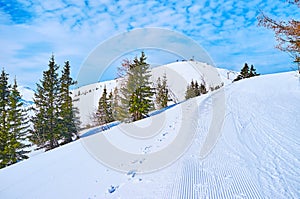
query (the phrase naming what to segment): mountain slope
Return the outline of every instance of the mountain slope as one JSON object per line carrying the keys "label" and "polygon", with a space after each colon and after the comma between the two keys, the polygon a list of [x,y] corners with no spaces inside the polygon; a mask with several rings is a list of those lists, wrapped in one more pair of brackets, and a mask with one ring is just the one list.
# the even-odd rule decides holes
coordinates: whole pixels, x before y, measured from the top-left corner
{"label": "mountain slope", "polygon": [[31,89],[31,88],[24,86],[19,86],[18,89],[21,95],[23,104],[25,108],[26,107],[32,105],[34,103],[33,100],[34,94],[34,90]]}
{"label": "mountain slope", "polygon": [[[166,118],[163,128],[154,136],[141,142],[124,135],[119,126],[114,127],[107,131],[90,136],[45,153],[35,156],[30,159],[0,170],[0,198],[300,198],[300,192],[300,166],[300,137],[299,133],[300,125],[300,79],[292,72],[286,73],[261,76],[239,81],[225,87],[225,96],[226,112],[223,127],[218,141],[212,151],[205,158],[201,159],[200,150],[205,140],[211,120],[213,111],[212,98],[217,95],[220,91],[193,99],[173,107],[158,115],[138,122],[137,126],[143,127],[161,119]],[[181,123],[189,118],[193,118],[197,125],[185,128],[185,136],[195,133],[191,146],[176,162],[165,168],[158,171],[146,174],[137,173],[133,170],[127,173],[118,172],[101,164],[94,155],[89,152],[85,145],[87,140],[95,140],[104,135],[115,145],[124,150],[141,154],[150,154],[167,148],[180,133]],[[196,110],[189,105],[196,100]],[[132,162],[132,169],[136,168],[136,162]],[[182,113],[190,113],[182,119]],[[104,151],[109,155],[111,151]]]}
{"label": "mountain slope", "polygon": [[[158,77],[162,77],[166,73],[167,80],[167,84],[169,89],[172,100],[176,103],[185,100],[185,93],[187,86],[192,80],[197,80],[200,84],[202,79],[205,81],[207,89],[211,86],[215,87],[222,84],[223,81],[226,84],[231,83],[233,78],[235,78],[235,73],[231,73],[228,80],[227,78],[227,74],[229,71],[225,69],[217,69],[205,63],[194,61],[186,61],[182,62],[177,62],[164,65],[151,69],[152,76],[151,79],[154,84],[156,83]],[[115,87],[121,88],[122,79],[120,78],[118,79],[112,80],[104,82],[100,82],[93,84],[84,86],[73,90],[73,94],[74,104],[79,110],[80,114],[80,119],[84,128],[87,124],[92,124],[92,117],[93,113],[97,110],[98,102],[102,94],[105,85],[108,91],[108,92],[113,91]],[[219,71],[220,75],[217,75]]]}

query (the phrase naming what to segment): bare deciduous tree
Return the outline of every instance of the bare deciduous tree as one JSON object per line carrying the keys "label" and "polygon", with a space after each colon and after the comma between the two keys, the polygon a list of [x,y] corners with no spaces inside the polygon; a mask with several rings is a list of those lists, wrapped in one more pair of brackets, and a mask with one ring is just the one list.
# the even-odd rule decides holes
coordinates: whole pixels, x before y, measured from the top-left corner
{"label": "bare deciduous tree", "polygon": [[[263,13],[260,13],[262,14],[258,16],[258,25],[261,26],[265,27],[274,31],[275,32],[275,36],[278,43],[275,47],[282,51],[287,52],[294,58],[294,63],[295,61],[298,65],[298,70],[300,74],[300,21],[299,21],[295,19],[291,19],[288,21],[277,21],[267,16]],[[296,5],[299,9],[300,7],[300,0],[287,0],[287,2]]]}

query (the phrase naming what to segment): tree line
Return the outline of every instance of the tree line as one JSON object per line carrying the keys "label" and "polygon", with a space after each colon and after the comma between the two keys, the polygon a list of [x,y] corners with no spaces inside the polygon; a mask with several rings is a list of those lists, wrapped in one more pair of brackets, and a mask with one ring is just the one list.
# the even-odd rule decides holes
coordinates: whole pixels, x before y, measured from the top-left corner
{"label": "tree line", "polygon": [[55,62],[54,55],[49,59],[48,70],[44,71],[42,80],[36,84],[37,89],[34,95],[34,102],[35,106],[33,107],[34,115],[31,120],[33,124],[33,128],[30,132],[30,141],[38,146],[38,148],[42,148],[49,150],[70,142],[74,139],[78,138],[77,132],[78,133],[80,122],[77,114],[78,110],[73,105],[71,96],[70,87],[76,83],[70,76],[70,66],[69,61],[66,61],[60,75],[59,74],[59,66]]}
{"label": "tree line", "polygon": [[[57,147],[70,142],[78,138],[78,131],[80,127],[80,122],[78,116],[78,110],[73,106],[70,87],[76,83],[70,76],[70,64],[67,60],[60,72],[60,66],[56,64],[53,54],[49,61],[47,70],[43,71],[42,79],[36,85],[36,89],[33,100],[34,104],[30,109],[35,113],[30,118],[23,106],[16,79],[15,78],[13,86],[8,84],[8,74],[3,70],[0,77],[0,168],[7,166],[19,161],[27,158],[28,152],[27,147],[31,146],[31,143],[36,145],[38,149],[50,150]],[[122,62],[123,78],[122,86],[109,92],[109,94],[105,86],[98,103],[98,108],[95,115],[98,124],[102,125],[117,120],[124,122],[132,122],[147,117],[149,111],[166,107],[168,102],[168,92],[166,75],[158,79],[155,85],[150,81],[150,66],[146,62],[147,58],[143,51],[141,56],[136,58],[132,61]]]}
{"label": "tree line", "polygon": [[256,70],[252,64],[250,68],[249,67],[247,63],[245,63],[243,68],[242,68],[240,73],[239,74],[233,81],[233,82],[238,81],[242,79],[249,78],[256,76],[258,76],[261,74],[257,73],[256,74]]}
{"label": "tree line", "polygon": [[28,158],[27,154],[29,153],[28,147],[33,143],[40,149],[49,150],[64,144],[70,142],[78,137],[77,133],[79,129],[79,119],[76,115],[79,111],[73,107],[70,88],[75,82],[70,76],[70,66],[69,61],[66,61],[60,75],[59,74],[59,67],[55,62],[54,55],[49,60],[48,70],[44,71],[42,80],[36,84],[37,88],[34,97],[34,106],[30,108],[34,111],[34,116],[29,117],[28,110],[24,108],[18,87],[16,77],[12,86],[8,82],[8,75],[3,68],[0,78],[0,169],[24,159]]}
{"label": "tree line", "polygon": [[202,94],[206,94],[208,92],[206,88],[206,84],[204,80],[202,80],[202,82],[199,86],[199,82],[198,84],[197,79],[196,81],[192,80],[190,84],[187,85],[186,93],[185,94],[185,98],[188,99],[196,97],[201,95]]}
{"label": "tree line", "polygon": [[[26,150],[30,142],[36,145],[38,149],[50,150],[57,147],[70,142],[78,138],[78,133],[80,126],[80,122],[78,116],[78,110],[73,106],[70,87],[77,83],[70,77],[70,64],[67,60],[60,72],[60,66],[56,64],[53,54],[49,61],[47,70],[43,71],[42,79],[36,85],[36,90],[34,96],[34,105],[31,109],[35,114],[31,117],[28,116],[27,111],[23,107],[21,96],[19,92],[16,77],[12,86],[8,84],[8,75],[3,68],[0,79],[0,168],[7,166],[23,159],[29,158],[25,155],[30,151]],[[109,92],[105,86],[98,102],[98,106],[94,116],[97,125],[103,125],[117,120],[123,122],[133,122],[148,117],[149,112],[158,109],[162,109],[168,106],[169,96],[169,91],[166,74],[158,78],[154,84],[151,80],[150,65],[146,63],[147,57],[143,51],[140,57],[135,57],[132,61],[124,60],[120,68],[121,86],[115,88]],[[202,78],[201,84],[193,80],[188,84],[186,92],[186,99],[206,94],[208,90],[205,82]],[[238,78],[242,79],[258,75],[252,65],[250,69],[246,63]],[[212,91],[221,87],[221,86],[210,88]]]}
{"label": "tree line", "polygon": [[94,116],[97,124],[102,125],[116,120],[124,122],[133,122],[147,117],[149,112],[156,109],[166,108],[169,100],[168,95],[167,79],[165,74],[157,79],[156,83],[151,82],[150,65],[146,61],[147,58],[144,52],[141,52],[141,56],[133,59],[134,61],[124,60],[118,69],[122,82],[120,88],[116,88],[108,94],[106,87],[104,87],[103,91],[98,103],[98,108]]}

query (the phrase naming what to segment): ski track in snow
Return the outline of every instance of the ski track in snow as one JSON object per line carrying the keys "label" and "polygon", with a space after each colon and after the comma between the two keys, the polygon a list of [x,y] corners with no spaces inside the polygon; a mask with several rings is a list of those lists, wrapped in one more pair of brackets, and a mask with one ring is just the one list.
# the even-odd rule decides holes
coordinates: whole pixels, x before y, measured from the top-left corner
{"label": "ski track in snow", "polygon": [[[197,157],[197,150],[199,151],[209,127],[211,116],[211,99],[207,98],[201,102],[199,107],[200,111],[197,133],[194,144],[191,148],[189,156],[182,160],[171,189],[165,193],[164,198],[299,198],[300,194],[300,167],[295,165],[300,165],[299,148],[299,135],[294,133],[300,130],[297,123],[300,119],[298,110],[283,101],[289,101],[290,95],[276,96],[276,90],[258,89],[257,92],[263,92],[267,94],[258,96],[256,92],[251,92],[254,86],[250,86],[250,88],[240,90],[233,88],[237,85],[233,85],[226,88],[226,115],[221,137],[213,151],[208,157],[202,160]],[[282,98],[283,103],[277,100],[273,103],[269,97],[274,96]],[[261,82],[253,85],[263,84],[264,79],[260,79]],[[296,99],[300,100],[299,95],[295,95]],[[297,118],[290,118],[294,116]]]}
{"label": "ski track in snow", "polygon": [[199,158],[199,154],[201,146],[204,142],[204,138],[208,131],[211,118],[212,107],[211,106],[211,98],[209,97],[202,101],[199,107],[200,113],[198,117],[198,128],[196,129],[197,133],[194,144],[192,146],[185,159],[181,160],[181,164],[177,172],[172,188],[164,194],[164,198],[177,198],[181,199],[186,198],[262,198],[261,194],[258,190],[258,186],[252,178],[250,173],[247,169],[233,163],[239,162],[240,158],[236,156],[229,156],[232,151],[226,151],[224,155],[224,145],[218,145],[208,157],[203,160]]}
{"label": "ski track in snow", "polygon": [[[274,90],[268,91],[265,86],[264,89],[256,89],[252,87],[240,91],[229,88],[227,94],[228,98],[227,103],[230,121],[234,124],[234,128],[235,132],[228,139],[225,135],[227,146],[233,150],[241,159],[242,156],[247,166],[255,176],[264,197],[269,198],[299,198],[300,170],[296,165],[300,165],[299,156],[299,138],[292,133],[299,131],[299,126],[295,121],[291,122],[290,119],[293,114],[299,120],[299,113],[296,108],[293,113],[285,114],[296,107],[289,107],[289,104],[285,104],[284,101],[289,101],[290,95],[284,95],[278,96]],[[272,96],[281,98],[281,105],[277,104],[280,100],[275,100],[275,104],[270,98],[267,98]],[[240,144],[237,151],[231,148],[237,144]],[[266,93],[266,95],[258,95],[253,91]],[[233,145],[231,140],[240,141]],[[236,136],[238,139],[232,139],[232,136]],[[294,97],[299,99],[299,94]],[[246,105],[241,107],[236,105]],[[262,84],[264,80],[260,79]],[[281,87],[279,85],[277,92]],[[291,116],[286,118],[289,114]],[[297,153],[295,150],[298,148]]]}

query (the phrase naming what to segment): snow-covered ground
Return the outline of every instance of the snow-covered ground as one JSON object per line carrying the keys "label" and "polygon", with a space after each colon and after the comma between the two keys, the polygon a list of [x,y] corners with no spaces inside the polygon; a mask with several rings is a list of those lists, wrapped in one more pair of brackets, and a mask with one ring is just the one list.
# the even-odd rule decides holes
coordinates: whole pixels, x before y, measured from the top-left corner
{"label": "snow-covered ground", "polygon": [[[168,87],[170,92],[171,98],[177,103],[185,99],[185,92],[188,84],[193,80],[197,80],[200,85],[202,78],[205,82],[208,90],[212,86],[214,87],[219,85],[223,82],[227,84],[231,83],[233,79],[237,76],[236,72],[230,72],[230,75],[227,74],[229,71],[225,69],[216,69],[209,65],[208,64],[195,61],[184,61],[182,62],[176,62],[156,67],[151,70],[152,76],[152,82],[156,83],[158,77],[162,78],[164,74],[166,74]],[[92,125],[92,118],[93,114],[97,109],[99,100],[102,94],[104,86],[106,86],[108,92],[112,91],[113,93],[115,87],[121,88],[122,79],[109,80],[111,81],[100,82],[89,85],[84,86],[73,90],[73,95],[74,105],[79,109],[80,115],[80,119],[82,123],[82,128],[88,125]]]}
{"label": "snow-covered ground", "polygon": [[[163,121],[161,127],[156,134],[146,139],[138,141],[131,136],[127,136],[123,133],[126,126],[114,126],[109,130],[91,135],[56,149],[35,156],[30,159],[0,170],[0,198],[168,198],[300,198],[300,122],[300,77],[293,72],[267,75],[252,78],[229,84],[225,88],[225,114],[224,123],[215,147],[205,158],[201,158],[200,150],[204,143],[210,126],[214,109],[212,98],[218,97],[219,91],[186,101],[152,117],[137,122],[135,129],[142,128]],[[151,154],[162,151],[172,145],[175,139],[179,136],[184,140],[189,140],[191,135],[194,135],[191,144],[185,152],[179,159],[168,166],[156,171],[148,173],[139,173],[139,168],[143,168]],[[128,172],[120,172],[100,163],[98,155],[91,151],[91,147],[103,149],[100,142],[98,146],[96,141],[106,137],[112,144],[126,152],[144,155],[142,160],[130,161],[118,166]],[[112,150],[101,151],[97,151],[114,160]]]}
{"label": "snow-covered ground", "polygon": [[21,95],[23,104],[25,108],[26,107],[30,106],[34,103],[33,100],[34,94],[34,90],[29,87],[23,86],[19,86],[18,89]]}

